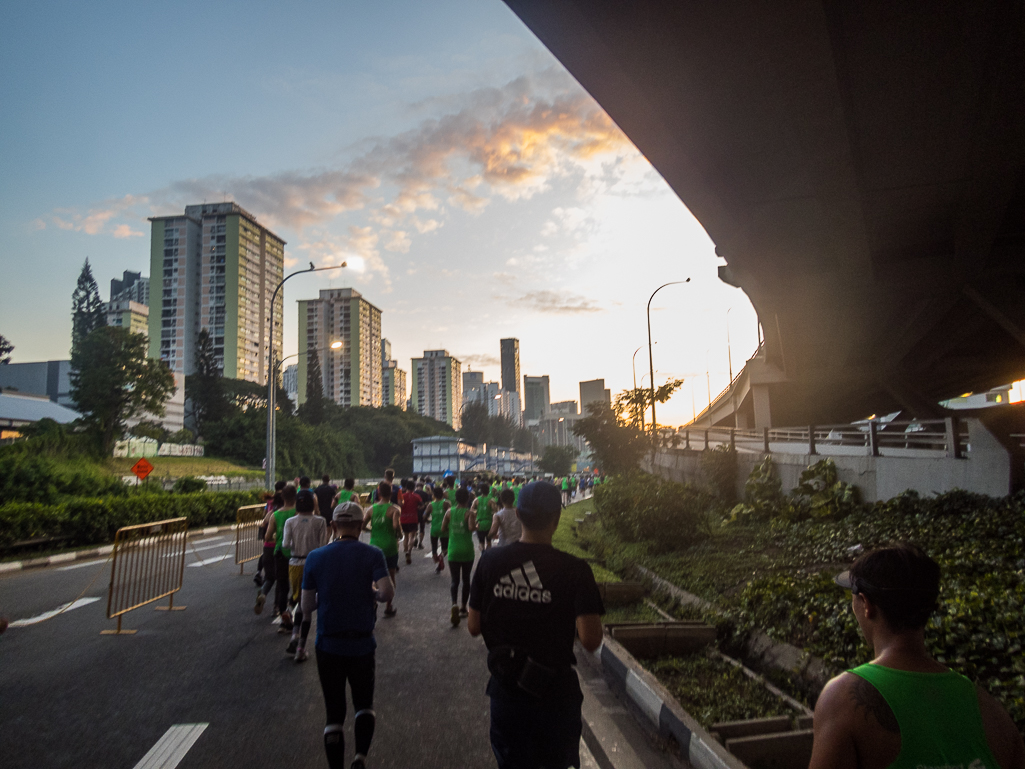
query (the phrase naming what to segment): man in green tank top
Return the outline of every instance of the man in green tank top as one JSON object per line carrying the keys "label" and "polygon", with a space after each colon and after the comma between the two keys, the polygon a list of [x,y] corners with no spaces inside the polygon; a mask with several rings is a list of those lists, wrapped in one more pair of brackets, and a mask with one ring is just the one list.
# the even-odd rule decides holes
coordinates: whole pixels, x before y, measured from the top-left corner
{"label": "man in green tank top", "polygon": [[937,603],[940,567],[918,548],[903,544],[864,553],[835,581],[852,593],[851,606],[860,628],[875,656],[872,662],[850,670],[828,681],[815,705],[812,758],[808,769],[954,769],[1025,769],[1025,745],[1013,721],[998,701],[972,682],[933,659],[925,645],[925,626]]}
{"label": "man in green tank top", "polygon": [[[398,540],[401,535],[400,508],[392,501],[393,485],[386,480],[379,483],[377,490],[377,502],[366,509],[362,529],[371,531],[370,545],[378,547],[384,555],[392,582],[395,583],[398,570]],[[392,600],[388,600],[384,614],[385,617],[393,617],[396,613]]]}
{"label": "man in green tank top", "polygon": [[485,483],[480,486],[478,495],[472,504],[472,510],[476,519],[476,532],[479,550],[483,553],[490,545],[490,533],[493,516],[497,506],[492,500],[490,486]]}

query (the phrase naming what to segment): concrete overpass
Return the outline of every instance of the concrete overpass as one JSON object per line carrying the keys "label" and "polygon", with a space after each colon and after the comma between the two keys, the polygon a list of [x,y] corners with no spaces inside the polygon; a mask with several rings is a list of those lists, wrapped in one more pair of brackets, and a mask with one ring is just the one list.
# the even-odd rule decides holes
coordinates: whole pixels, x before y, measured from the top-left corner
{"label": "concrete overpass", "polygon": [[939,400],[1025,377],[1025,259],[1025,7],[1020,3],[757,0],[594,2],[590,0],[505,0],[513,10],[617,122],[704,226],[725,262],[719,276],[745,291],[759,315],[766,341],[758,365],[773,425],[838,422],[901,409],[920,418],[940,416]]}

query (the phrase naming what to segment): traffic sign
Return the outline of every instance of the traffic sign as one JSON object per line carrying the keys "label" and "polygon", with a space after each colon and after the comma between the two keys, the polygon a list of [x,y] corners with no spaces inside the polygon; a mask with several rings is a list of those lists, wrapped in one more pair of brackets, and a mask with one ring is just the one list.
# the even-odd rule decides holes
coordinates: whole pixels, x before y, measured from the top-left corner
{"label": "traffic sign", "polygon": [[136,475],[141,480],[145,479],[154,469],[153,465],[145,458],[141,458],[131,469],[132,473]]}

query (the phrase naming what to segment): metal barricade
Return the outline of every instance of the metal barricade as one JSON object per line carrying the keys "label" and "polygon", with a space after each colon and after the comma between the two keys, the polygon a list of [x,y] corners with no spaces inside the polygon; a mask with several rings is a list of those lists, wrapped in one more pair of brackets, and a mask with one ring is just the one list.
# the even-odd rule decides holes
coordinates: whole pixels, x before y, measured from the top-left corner
{"label": "metal barricade", "polygon": [[188,522],[185,517],[120,528],[117,532],[113,548],[107,611],[108,619],[117,619],[117,630],[103,630],[101,634],[134,634],[136,630],[122,630],[122,617],[125,613],[166,597],[170,597],[169,605],[157,610],[180,611],[186,607],[173,605],[173,595],[181,589],[185,557]]}
{"label": "metal barricade", "polygon": [[259,526],[265,516],[265,505],[257,504],[238,508],[236,522],[235,563],[240,566],[240,574],[244,574],[244,564],[259,558],[263,552],[263,542],[259,534]]}

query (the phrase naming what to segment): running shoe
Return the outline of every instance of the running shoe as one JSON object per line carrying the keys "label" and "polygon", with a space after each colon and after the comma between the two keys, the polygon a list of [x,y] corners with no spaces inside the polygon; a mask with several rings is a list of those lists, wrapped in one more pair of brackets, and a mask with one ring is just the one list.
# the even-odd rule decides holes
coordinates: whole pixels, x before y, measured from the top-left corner
{"label": "running shoe", "polygon": [[299,646],[296,650],[294,660],[296,663],[300,663],[308,659],[308,655],[304,646]]}
{"label": "running shoe", "polygon": [[294,655],[297,650],[299,642],[299,638],[292,638],[285,650],[286,655]]}
{"label": "running shoe", "polygon": [[359,758],[355,758],[351,765],[349,769],[366,769],[366,765],[363,759]]}
{"label": "running shoe", "polygon": [[411,566],[412,561],[411,556],[411,552],[406,550],[405,555],[406,564]]}
{"label": "running shoe", "polygon": [[443,563],[439,563],[436,567],[435,571],[439,574],[443,572],[444,571],[444,567]]}
{"label": "running shoe", "polygon": [[281,615],[281,621],[278,630],[279,633],[291,632],[293,628],[293,621],[290,612],[285,611]]}
{"label": "running shoe", "polygon": [[254,609],[254,613],[258,615],[262,613],[266,598],[262,591],[258,591],[258,592]]}
{"label": "running shoe", "polygon": [[459,626],[460,622],[460,616],[459,606],[453,605],[451,609],[450,615],[451,623],[454,628]]}
{"label": "running shoe", "polygon": [[468,616],[468,612],[466,608],[460,609],[459,614],[460,618],[467,618]]}
{"label": "running shoe", "polygon": [[393,607],[389,608],[386,608],[384,612],[384,617],[394,617],[398,611]]}

